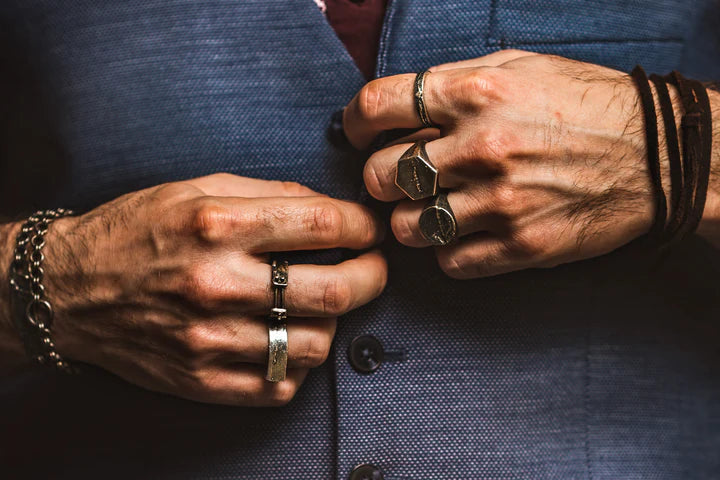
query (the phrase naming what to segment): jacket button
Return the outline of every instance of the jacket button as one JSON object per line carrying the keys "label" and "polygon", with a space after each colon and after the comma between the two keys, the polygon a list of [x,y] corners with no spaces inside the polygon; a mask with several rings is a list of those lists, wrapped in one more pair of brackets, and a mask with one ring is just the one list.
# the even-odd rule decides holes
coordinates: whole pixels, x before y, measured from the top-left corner
{"label": "jacket button", "polygon": [[349,480],[383,480],[383,475],[381,471],[376,467],[372,465],[368,464],[362,464],[354,468],[350,474]]}
{"label": "jacket button", "polygon": [[344,131],[343,122],[343,110],[339,110],[332,114],[326,133],[326,136],[328,140],[333,146],[342,151],[350,151],[355,149],[350,143]]}
{"label": "jacket button", "polygon": [[382,345],[378,339],[371,335],[362,335],[353,339],[350,345],[348,354],[351,366],[357,371],[361,373],[372,373],[380,367],[384,359],[384,350]]}

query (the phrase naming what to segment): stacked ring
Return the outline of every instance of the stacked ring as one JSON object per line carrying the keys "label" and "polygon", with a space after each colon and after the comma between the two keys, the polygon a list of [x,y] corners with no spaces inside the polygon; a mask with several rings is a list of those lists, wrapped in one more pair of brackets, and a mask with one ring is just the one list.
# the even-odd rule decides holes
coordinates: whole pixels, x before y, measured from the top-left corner
{"label": "stacked ring", "polygon": [[416,75],[414,83],[414,93],[416,109],[424,128],[432,128],[434,125],[431,120],[424,100],[424,84],[426,76],[430,73],[428,70],[423,70]]}
{"label": "stacked ring", "polygon": [[407,196],[413,200],[417,200],[430,197],[436,195],[438,191],[438,171],[431,161],[425,147],[427,142],[423,140],[415,143],[398,159],[395,181],[396,186]]}
{"label": "stacked ring", "polygon": [[[426,148],[426,141],[422,140],[412,145],[398,160],[395,181],[396,186],[408,197],[412,200],[417,200],[432,197],[422,212],[419,219],[419,228],[423,237],[432,245],[447,245],[455,239],[458,231],[456,218],[445,193],[440,193],[439,178],[439,171],[431,161]],[[414,83],[414,98],[416,110],[424,128],[433,127],[424,98],[424,84],[428,71],[424,70],[416,75]]]}
{"label": "stacked ring", "polygon": [[433,198],[423,210],[420,216],[419,223],[420,231],[424,238],[432,245],[446,245],[452,242],[456,238],[457,232],[457,222],[454,214],[450,206],[445,193],[441,193]]}
{"label": "stacked ring", "polygon": [[268,323],[269,331],[268,362],[266,380],[273,382],[278,382],[283,381],[286,377],[288,350],[287,321],[287,311],[285,307],[285,289],[288,284],[288,261],[279,262],[273,259],[272,265],[272,275],[271,279],[274,291],[274,303],[269,316]]}

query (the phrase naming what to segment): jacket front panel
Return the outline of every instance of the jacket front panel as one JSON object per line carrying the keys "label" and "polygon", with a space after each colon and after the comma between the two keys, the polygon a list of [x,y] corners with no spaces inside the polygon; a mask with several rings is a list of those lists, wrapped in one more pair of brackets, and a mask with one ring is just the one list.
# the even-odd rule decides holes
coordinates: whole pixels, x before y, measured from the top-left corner
{"label": "jacket front panel", "polygon": [[[388,288],[378,300],[340,319],[332,359],[311,374],[295,400],[283,409],[245,409],[199,405],[145,392],[102,373],[69,380],[36,373],[5,380],[0,387],[2,408],[20,415],[3,420],[3,451],[11,465],[36,471],[61,465],[68,476],[283,479],[345,477],[355,465],[369,461],[384,470],[386,479],[485,478],[712,478],[718,471],[720,400],[716,289],[704,280],[718,271],[718,253],[695,238],[685,244],[659,269],[652,269],[646,254],[631,248],[587,262],[472,281],[454,281],[439,272],[431,249],[408,249],[390,239],[382,246],[391,264]],[[6,1],[0,9],[5,44],[28,55],[13,55],[15,88],[8,146],[12,173],[45,172],[44,161],[60,174],[44,178],[47,204],[89,208],[120,194],[160,183],[221,171],[256,177],[299,181],[331,196],[362,200],[362,157],[335,149],[324,136],[331,113],[344,106],[364,80],[312,1],[176,2],[149,0],[142,2],[80,1],[61,7],[47,0]],[[396,0],[388,8],[378,61],[378,76],[413,71],[435,64],[487,54],[503,47],[528,48],[628,70],[637,63],[660,73],[676,68],[709,78],[717,73],[717,38],[703,35],[712,2],[650,1],[466,1]],[[388,357],[376,374],[360,375],[351,368],[346,355],[353,337],[371,333],[382,341]],[[37,437],[59,445],[47,466],[34,463],[30,447]],[[291,262],[334,262],[352,252],[290,255]],[[386,219],[390,209],[371,203]],[[28,150],[46,153],[26,160]]]}

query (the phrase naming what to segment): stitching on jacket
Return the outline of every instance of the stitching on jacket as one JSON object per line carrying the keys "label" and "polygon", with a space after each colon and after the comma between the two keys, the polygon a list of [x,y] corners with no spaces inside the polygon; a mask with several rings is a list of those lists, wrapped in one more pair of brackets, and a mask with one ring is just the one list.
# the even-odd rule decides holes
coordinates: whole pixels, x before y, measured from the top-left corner
{"label": "stitching on jacket", "polygon": [[486,42],[488,46],[498,45],[500,42],[494,37],[497,32],[497,0],[491,0],[489,10],[489,15],[488,28],[486,38]]}
{"label": "stitching on jacket", "polygon": [[378,58],[375,77],[378,78],[384,76],[387,64],[388,46],[392,29],[392,24],[395,11],[396,2],[393,0],[388,0],[386,8],[386,14],[384,19],[382,35],[379,43]]}

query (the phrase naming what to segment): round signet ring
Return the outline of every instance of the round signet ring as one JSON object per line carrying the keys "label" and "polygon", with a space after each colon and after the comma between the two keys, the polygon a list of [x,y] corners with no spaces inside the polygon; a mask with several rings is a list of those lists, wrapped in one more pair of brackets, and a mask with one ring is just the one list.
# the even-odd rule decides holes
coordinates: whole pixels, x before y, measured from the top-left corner
{"label": "round signet ring", "polygon": [[283,381],[286,377],[288,354],[287,313],[285,305],[285,289],[288,284],[288,261],[279,262],[274,260],[271,265],[272,267],[272,276],[271,280],[274,291],[274,305],[270,313],[268,320],[269,343],[268,346],[268,362],[266,380],[273,382],[278,382]]}
{"label": "round signet ring", "polygon": [[412,200],[417,200],[430,197],[437,194],[439,186],[439,179],[438,170],[431,162],[425,147],[427,142],[423,140],[417,142],[404,153],[398,160],[395,179],[396,186]]}
{"label": "round signet ring", "polygon": [[426,240],[433,245],[446,245],[452,242],[457,236],[457,222],[454,214],[449,204],[445,193],[441,193],[433,198],[423,210],[420,216],[419,222],[419,226],[421,233]]}

